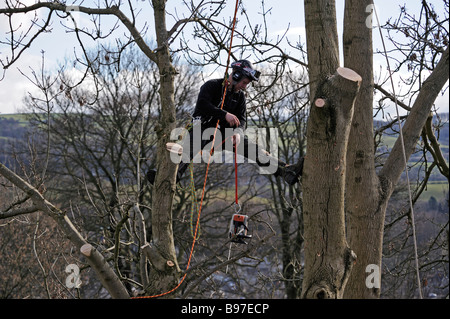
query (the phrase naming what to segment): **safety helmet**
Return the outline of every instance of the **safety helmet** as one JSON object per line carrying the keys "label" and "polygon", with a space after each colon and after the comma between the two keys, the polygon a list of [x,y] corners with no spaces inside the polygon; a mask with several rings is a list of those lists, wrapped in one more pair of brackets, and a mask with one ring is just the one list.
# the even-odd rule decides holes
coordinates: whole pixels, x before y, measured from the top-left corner
{"label": "safety helmet", "polygon": [[232,77],[234,81],[238,82],[244,78],[245,77],[246,77],[253,81],[257,81],[259,80],[260,72],[255,70],[252,65],[252,63],[247,60],[239,60],[232,63],[231,67],[233,71]]}

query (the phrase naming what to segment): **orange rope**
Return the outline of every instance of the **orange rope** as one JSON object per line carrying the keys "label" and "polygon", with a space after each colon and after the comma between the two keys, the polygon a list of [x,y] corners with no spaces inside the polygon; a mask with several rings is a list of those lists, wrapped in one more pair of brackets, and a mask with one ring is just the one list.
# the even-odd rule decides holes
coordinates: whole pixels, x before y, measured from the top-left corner
{"label": "orange rope", "polygon": [[[220,119],[219,121],[218,119],[215,129],[213,137],[212,144],[207,165],[203,187],[202,192],[197,219],[195,230],[195,232],[185,273],[176,287],[166,292],[160,294],[149,296],[145,296],[135,297],[131,298],[133,299],[155,298],[170,294],[179,288],[185,279],[187,275],[187,270],[189,269],[197,237],[200,218],[205,191],[208,173],[211,159],[214,147],[215,140],[218,127]],[[225,78],[229,68],[233,39],[235,27],[238,8],[239,0],[236,0],[234,16],[233,20],[231,36],[226,69],[225,74]],[[228,86],[228,82],[226,79],[225,83],[225,87],[221,104],[221,109],[223,109],[225,99]]]}

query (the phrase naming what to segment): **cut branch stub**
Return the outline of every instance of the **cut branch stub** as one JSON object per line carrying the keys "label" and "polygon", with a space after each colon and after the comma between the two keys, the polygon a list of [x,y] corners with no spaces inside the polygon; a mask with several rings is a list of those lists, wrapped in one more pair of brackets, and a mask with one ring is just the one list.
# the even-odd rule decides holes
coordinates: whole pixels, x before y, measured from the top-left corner
{"label": "cut branch stub", "polygon": [[326,100],[321,98],[317,98],[315,101],[314,105],[317,107],[320,107],[321,108],[325,106],[326,102]]}
{"label": "cut branch stub", "polygon": [[80,249],[80,251],[84,256],[89,257],[91,256],[92,249],[93,249],[92,245],[88,244],[84,244]]}
{"label": "cut branch stub", "polygon": [[180,144],[171,142],[167,142],[169,143],[166,143],[166,149],[170,152],[181,156],[183,152],[183,148]]}
{"label": "cut branch stub", "polygon": [[[343,93],[347,93],[354,99],[359,89],[362,79],[360,75],[354,71],[348,68],[343,67],[339,67],[336,71],[334,75],[328,79],[329,86],[333,87],[335,93],[342,95]],[[328,95],[329,94],[334,92],[327,91]],[[330,94],[333,96],[334,94]]]}
{"label": "cut branch stub", "polygon": [[160,271],[164,271],[165,270],[166,260],[161,254],[156,247],[152,246],[148,243],[147,243],[141,247],[142,250],[145,255],[149,260],[152,265],[158,270]]}
{"label": "cut branch stub", "polygon": [[339,67],[336,72],[343,78],[353,82],[360,82],[362,81],[362,77],[357,73],[351,69],[343,67]]}

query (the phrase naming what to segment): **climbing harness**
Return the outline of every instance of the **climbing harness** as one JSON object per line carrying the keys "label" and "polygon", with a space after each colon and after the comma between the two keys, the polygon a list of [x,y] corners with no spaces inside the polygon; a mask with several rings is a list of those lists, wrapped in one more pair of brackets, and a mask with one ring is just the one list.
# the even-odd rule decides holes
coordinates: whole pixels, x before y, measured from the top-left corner
{"label": "climbing harness", "polygon": [[[169,294],[173,292],[179,288],[186,278],[188,269],[189,269],[192,258],[197,236],[198,236],[199,224],[202,208],[206,187],[207,178],[214,146],[216,135],[218,129],[219,123],[219,119],[216,124],[208,160],[200,202],[198,205],[198,211],[196,224],[189,256],[187,264],[185,273],[177,285],[172,289],[166,292],[160,294],[149,296],[143,296],[135,297],[132,299],[154,298],[161,297]],[[230,63],[231,53],[236,21],[237,11],[238,13],[239,0],[236,0],[233,20],[230,39],[230,43],[228,53],[227,64],[225,72],[225,76],[227,75]],[[221,109],[223,109],[224,104],[228,86],[228,81],[225,80],[225,86],[221,104]]]}

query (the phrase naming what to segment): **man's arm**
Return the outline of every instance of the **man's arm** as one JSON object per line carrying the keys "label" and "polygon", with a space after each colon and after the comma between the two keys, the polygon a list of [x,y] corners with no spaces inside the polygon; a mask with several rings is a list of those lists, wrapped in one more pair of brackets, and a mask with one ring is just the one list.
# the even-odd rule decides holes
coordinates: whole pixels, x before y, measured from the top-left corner
{"label": "man's arm", "polygon": [[[220,108],[220,105],[216,105],[212,102],[218,98],[214,95],[217,94],[217,89],[214,85],[214,83],[210,81],[205,83],[200,89],[197,101],[196,108],[203,116],[211,116],[216,119],[222,120],[226,120],[226,116],[228,112]],[[219,100],[220,102],[220,97]]]}
{"label": "man's arm", "polygon": [[246,127],[247,116],[246,113],[246,101],[245,97],[243,93],[241,93],[239,104],[238,111],[236,115],[239,120],[238,128],[242,130],[242,132],[245,131]]}

